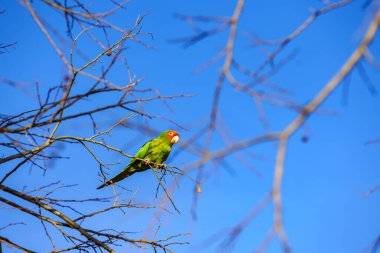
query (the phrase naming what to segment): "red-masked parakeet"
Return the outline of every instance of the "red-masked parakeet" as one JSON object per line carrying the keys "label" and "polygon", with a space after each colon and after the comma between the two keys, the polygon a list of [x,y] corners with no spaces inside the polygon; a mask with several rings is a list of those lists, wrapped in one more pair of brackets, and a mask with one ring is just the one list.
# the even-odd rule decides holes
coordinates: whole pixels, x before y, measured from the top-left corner
{"label": "red-masked parakeet", "polygon": [[157,164],[163,164],[166,160],[170,154],[172,145],[178,142],[180,137],[178,133],[173,130],[169,130],[162,133],[155,139],[149,141],[142,146],[135,156],[125,168],[117,175],[97,188],[100,189],[106,186],[113,184],[122,180],[125,178],[130,176],[136,172],[144,171],[152,167],[157,167]]}

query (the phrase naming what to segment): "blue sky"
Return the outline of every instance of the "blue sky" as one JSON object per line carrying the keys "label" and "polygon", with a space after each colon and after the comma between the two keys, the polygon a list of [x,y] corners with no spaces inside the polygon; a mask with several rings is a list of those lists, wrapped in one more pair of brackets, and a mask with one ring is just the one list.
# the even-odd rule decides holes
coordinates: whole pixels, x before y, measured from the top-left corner
{"label": "blue sky", "polygon": [[[380,144],[364,145],[370,140],[380,138],[380,96],[371,94],[356,68],[351,75],[347,95],[341,85],[323,105],[289,141],[283,184],[284,223],[291,247],[296,252],[362,252],[380,233],[380,193],[376,192],[366,199],[363,194],[380,183]],[[203,125],[193,124],[210,114],[213,93],[222,62],[218,62],[199,74],[194,74],[194,70],[216,55],[227,43],[228,31],[222,32],[185,49],[179,44],[168,43],[170,39],[191,35],[192,31],[186,23],[172,17],[174,13],[194,15],[231,16],[235,7],[235,1],[163,1],[131,1],[126,8],[111,19],[122,27],[130,27],[138,15],[149,12],[142,24],[143,31],[153,33],[153,40],[148,36],[141,38],[155,48],[148,49],[136,43],[128,43],[125,53],[132,72],[138,78],[145,78],[139,85],[139,89],[154,88],[164,95],[195,94],[193,98],[182,98],[168,101],[173,111],[158,101],[144,104],[144,109],[148,112],[170,118],[189,130],[182,130],[167,121],[137,117],[130,120],[132,125],[143,123],[159,131],[171,128],[180,131],[181,143],[191,138]],[[192,244],[174,247],[174,252],[220,252],[228,235],[225,229],[231,228],[243,219],[271,188],[276,150],[275,142],[252,147],[240,154],[259,172],[259,176],[233,156],[228,156],[224,165],[215,168],[212,163],[205,165],[206,174],[198,200],[196,221],[190,215],[194,184],[189,180],[183,178],[172,197],[182,213],[164,213],[157,217],[155,211],[128,210],[125,214],[116,212],[101,216],[86,225],[102,228],[107,223],[121,230],[140,232],[161,221],[160,238],[171,234],[191,232],[185,239]],[[289,90],[290,97],[304,106],[332,78],[359,43],[375,9],[376,0],[370,7],[363,7],[364,1],[355,2],[320,17],[279,56],[284,57],[295,51],[297,55],[269,80]],[[18,42],[0,56],[0,77],[21,82],[40,83],[42,91],[60,83],[65,73],[64,66],[25,8],[15,1],[3,1],[0,6],[5,12],[0,15],[0,43]],[[322,7],[321,1],[247,1],[239,25],[234,55],[240,62],[253,69],[265,59],[263,53],[271,47],[251,47],[246,34],[255,34],[261,38],[270,40],[282,38],[290,33],[310,15],[310,10]],[[56,181],[78,185],[56,194],[62,198],[112,196],[112,189],[94,190],[99,185],[98,164],[82,147],[77,145],[65,145],[58,149],[61,155],[71,158],[56,161],[49,166],[45,175],[38,169],[26,166],[6,182],[8,186],[21,190],[27,184],[29,189]],[[252,98],[234,89],[225,82],[220,101],[221,127],[227,127],[238,142],[267,132],[258,119],[258,113]],[[29,224],[0,231],[3,236],[16,239],[19,243],[39,252],[48,252],[51,247],[39,223],[33,218],[8,209],[3,204],[0,208],[0,227],[14,221],[22,221]],[[231,251],[236,252],[255,252],[271,226],[273,218],[273,208],[270,204],[251,222],[247,225]],[[13,114],[37,107],[35,85],[27,85],[17,89],[1,82],[0,89],[0,114]],[[136,191],[135,202],[162,204],[162,190],[158,199],[154,198],[157,181],[151,171],[136,174],[122,182],[131,191],[119,190],[123,198],[129,199]],[[107,142],[133,155],[143,143],[155,136],[141,133],[132,128],[117,128],[106,138]],[[271,131],[281,131],[298,115],[293,111],[265,104],[264,107]],[[40,15],[65,36],[65,20],[35,0],[32,5]],[[58,133],[80,136],[92,135],[91,121],[86,120],[64,124]],[[94,116],[102,130],[106,129],[126,115],[124,111],[116,110]],[[119,162],[110,174],[116,174],[129,160],[115,153],[94,146],[98,155],[107,162]],[[167,162],[182,168],[199,158],[184,151]],[[86,38],[78,41],[78,46],[90,59],[100,53],[100,49]],[[125,66],[120,64],[115,66],[110,78],[117,83],[128,82]],[[364,61],[363,66],[375,87],[379,90],[380,74]],[[220,135],[215,134],[209,151],[221,150],[226,146]],[[111,102],[112,97],[102,97],[83,102],[82,107]],[[379,33],[370,48],[375,57],[380,57]],[[281,252],[280,245],[276,239],[266,250],[270,253]],[[84,78],[79,80],[73,92],[79,92],[90,81]],[[117,247],[117,252],[140,252],[135,248]],[[80,208],[91,210],[102,205],[89,204]],[[61,46],[68,55],[70,43]],[[84,61],[77,57],[73,60],[78,66]],[[1,178],[13,164],[0,171]],[[202,137],[195,145],[201,146],[205,143]],[[301,140],[306,134],[309,138],[306,143]],[[189,175],[195,178],[197,173],[193,170]],[[111,39],[117,40],[117,34],[112,34]],[[99,71],[100,65],[96,65],[94,71]],[[5,247],[3,252],[12,252]],[[237,75],[245,82],[245,77]]]}

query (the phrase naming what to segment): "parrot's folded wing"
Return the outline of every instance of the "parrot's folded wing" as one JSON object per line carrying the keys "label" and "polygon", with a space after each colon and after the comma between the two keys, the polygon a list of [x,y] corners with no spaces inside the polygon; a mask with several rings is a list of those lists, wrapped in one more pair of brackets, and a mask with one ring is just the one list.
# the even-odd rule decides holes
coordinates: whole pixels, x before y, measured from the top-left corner
{"label": "parrot's folded wing", "polygon": [[[135,156],[136,158],[143,159],[147,156],[152,152],[152,144],[154,141],[155,140],[151,140],[147,142],[140,148],[140,149]],[[132,159],[131,163],[135,160],[137,159],[133,158],[133,161]]]}
{"label": "parrot's folded wing", "polygon": [[[137,171],[135,167],[139,167],[139,164],[144,161],[139,160],[139,159],[143,159],[149,155],[152,151],[151,149],[152,143],[155,140],[150,140],[143,145],[132,160],[130,162],[121,172],[110,180],[99,186],[97,189],[100,189],[106,186],[116,183],[133,174]],[[135,158],[140,158],[138,159],[137,159]]]}

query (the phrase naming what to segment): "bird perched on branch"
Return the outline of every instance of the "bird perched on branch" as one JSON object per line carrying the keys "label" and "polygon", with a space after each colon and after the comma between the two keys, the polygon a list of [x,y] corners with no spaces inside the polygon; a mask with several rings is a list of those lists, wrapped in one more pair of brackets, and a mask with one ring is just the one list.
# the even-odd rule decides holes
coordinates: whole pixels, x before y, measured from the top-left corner
{"label": "bird perched on branch", "polygon": [[100,189],[106,186],[113,184],[122,180],[125,178],[130,176],[136,172],[144,171],[150,168],[154,168],[163,167],[163,161],[164,163],[170,154],[172,145],[178,143],[180,135],[174,130],[169,130],[162,133],[155,139],[149,141],[143,145],[134,157],[126,167],[117,175],[110,180],[99,186],[97,189]]}

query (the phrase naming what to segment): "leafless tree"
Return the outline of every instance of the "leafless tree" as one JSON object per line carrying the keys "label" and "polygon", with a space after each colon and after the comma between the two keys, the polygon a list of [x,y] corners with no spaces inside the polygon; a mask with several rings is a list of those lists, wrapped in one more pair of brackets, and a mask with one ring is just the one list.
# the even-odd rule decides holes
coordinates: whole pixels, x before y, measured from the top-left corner
{"label": "leafless tree", "polygon": [[[125,200],[118,200],[118,193],[108,198],[96,198],[80,199],[51,197],[73,186],[54,182],[34,189],[22,190],[12,188],[6,184],[20,170],[26,170],[27,166],[44,171],[49,167],[47,162],[64,158],[57,151],[60,145],[80,145],[97,162],[102,180],[106,180],[110,166],[98,152],[100,148],[132,158],[120,148],[107,143],[105,137],[118,127],[127,126],[148,133],[159,133],[157,129],[145,124],[139,124],[130,119],[135,116],[165,120],[181,128],[177,123],[161,115],[153,115],[143,109],[137,110],[130,105],[142,105],[158,100],[169,106],[167,101],[192,96],[187,94],[162,95],[156,89],[140,89],[139,84],[144,81],[133,76],[124,53],[129,43],[137,43],[148,48],[150,33],[141,30],[144,15],[137,17],[133,25],[128,24],[126,29],[110,22],[108,17],[124,9],[129,1],[118,2],[111,0],[107,3],[110,9],[100,12],[93,12],[91,7],[78,0],[68,1],[43,0],[41,4],[24,0],[20,4],[26,8],[60,59],[65,69],[64,79],[57,85],[51,85],[44,96],[38,83],[34,83],[39,106],[15,115],[1,115],[0,130],[4,155],[0,160],[3,175],[0,181],[0,190],[4,195],[0,201],[13,211],[34,217],[41,226],[51,244],[52,252],[75,251],[96,252],[101,251],[116,252],[115,247],[128,244],[144,249],[150,249],[154,251],[173,252],[172,246],[186,244],[186,233],[170,235],[161,239],[155,238],[161,224],[150,230],[154,235],[151,240],[133,237],[126,231],[121,231],[116,227],[91,228],[89,220],[97,215],[117,210],[125,211],[131,208],[154,209],[152,221],[168,210],[167,205],[172,205],[176,210],[175,201],[170,196],[176,191],[178,182],[188,178],[187,174],[196,171],[192,208],[191,213],[196,217],[199,194],[206,173],[215,170],[230,156],[249,166],[243,158],[250,148],[268,142],[276,144],[277,149],[272,186],[252,210],[233,227],[223,233],[220,251],[231,251],[240,235],[264,208],[272,203],[274,207],[272,223],[256,252],[264,252],[277,237],[284,252],[292,252],[291,243],[288,239],[283,220],[281,184],[283,180],[285,159],[289,141],[309,117],[318,112],[319,107],[355,68],[365,77],[361,64],[365,62],[379,69],[378,62],[370,50],[380,23],[380,12],[376,9],[370,17],[370,22],[358,46],[331,78],[306,105],[300,104],[288,95],[288,90],[271,81],[271,77],[277,74],[296,54],[287,48],[316,20],[352,3],[353,0],[321,1],[324,7],[311,11],[310,16],[285,37],[275,40],[267,40],[248,34],[243,35],[254,49],[258,50],[262,47],[270,48],[264,60],[254,69],[244,66],[236,56],[239,22],[244,12],[245,0],[236,0],[236,6],[229,17],[174,15],[186,23],[194,30],[194,35],[171,40],[189,47],[223,31],[228,31],[224,48],[196,71],[204,71],[212,64],[221,63],[222,67],[216,78],[214,93],[205,125],[182,145],[179,152],[187,152],[196,155],[196,159],[180,169],[170,166],[164,171],[153,170],[164,193],[159,206],[136,203],[133,196]],[[229,133],[220,110],[222,102],[221,93],[224,86],[230,86],[244,96],[249,96],[253,100],[259,115],[258,121],[268,130],[264,134],[238,141]],[[267,104],[293,111],[298,115],[284,128],[277,131],[270,130],[263,104]],[[66,41],[63,35],[37,12],[38,8],[42,4],[59,15],[64,20],[69,44],[56,41]],[[86,123],[90,122],[93,132],[86,137],[62,134],[60,130],[69,127],[71,122]],[[124,113],[124,117],[113,122],[105,129],[100,129],[96,116],[106,114],[113,111]],[[2,245],[25,252],[35,252],[27,245],[19,245],[16,238],[0,237]],[[112,80],[112,70],[117,64],[125,67],[129,78],[120,83]],[[89,39],[99,47],[99,54],[87,57],[86,47],[77,46],[82,39]],[[81,203],[105,203],[106,207],[83,214]],[[103,97],[108,99],[111,93],[113,98],[110,103],[100,105],[96,102],[82,107],[83,100],[100,101]],[[2,77],[1,82],[21,89],[26,84]],[[217,150],[211,150],[211,141],[216,138],[223,140],[225,146]],[[177,179],[164,186],[165,171],[172,174]],[[55,239],[61,235],[66,239],[66,247],[58,246]],[[11,229],[24,223],[10,223],[1,229]],[[380,240],[376,238],[370,248],[377,248]],[[204,141],[201,147],[195,143],[202,137]],[[380,188],[376,186],[365,195],[369,195]],[[370,82],[366,82],[370,91],[375,91]],[[214,26],[203,28],[205,22]],[[376,138],[369,143],[377,142]]]}
{"label": "leafless tree", "polygon": [[[61,61],[64,68],[64,77],[62,81],[52,81],[48,89],[35,82],[35,90],[38,106],[13,115],[0,115],[1,145],[4,151],[0,160],[2,167],[0,183],[2,208],[11,208],[16,215],[32,216],[41,226],[51,244],[52,252],[78,251],[91,252],[116,252],[115,246],[129,244],[139,248],[172,253],[171,246],[186,244],[185,234],[176,234],[161,238],[159,234],[150,240],[131,235],[126,231],[104,224],[103,228],[91,228],[91,219],[99,215],[117,210],[124,212],[128,209],[150,210],[156,208],[166,210],[162,207],[135,202],[133,195],[127,199],[119,199],[119,194],[105,198],[77,199],[73,197],[55,197],[59,193],[75,186],[54,182],[32,189],[28,184],[22,191],[8,186],[8,181],[15,181],[15,176],[21,169],[24,174],[27,166],[45,171],[51,167],[51,161],[65,158],[60,155],[60,145],[81,145],[86,152],[96,160],[102,180],[106,180],[110,164],[104,163],[96,148],[118,153],[129,158],[134,157],[105,142],[105,138],[115,127],[128,126],[127,120],[135,116],[168,120],[160,115],[152,115],[145,111],[133,109],[132,105],[140,105],[155,101],[165,101],[191,96],[186,94],[170,95],[161,95],[156,89],[140,89],[139,85],[142,81],[132,74],[126,58],[123,54],[129,43],[137,43],[144,47],[151,47],[143,41],[149,41],[150,33],[142,31],[141,24],[145,16],[137,16],[133,24],[122,24],[123,28],[108,21],[111,16],[124,9],[129,1],[117,2],[112,0],[107,2],[108,10],[100,12],[91,11],[97,6],[90,6],[84,1],[36,1],[22,0],[19,8],[26,8],[37,25]],[[92,133],[87,137],[61,134],[63,129],[70,129],[70,124],[74,122],[81,124],[87,121],[92,127]],[[67,38],[42,15],[37,11],[44,8],[60,17],[66,25]],[[96,118],[108,115],[112,111],[120,111],[126,116],[116,121],[107,129],[101,130]],[[18,238],[7,238],[0,236],[0,245],[26,252],[35,252],[40,251],[18,243]],[[113,77],[111,70],[118,65],[124,67],[127,74],[121,82],[112,81]],[[81,40],[89,40],[98,46],[98,54],[89,56],[85,46],[78,46]],[[23,90],[25,83],[1,77],[1,82]],[[102,208],[94,206],[91,211],[84,211],[83,206],[93,202],[102,204]],[[0,229],[11,229],[22,223],[11,223]],[[65,246],[56,242],[62,235],[65,240]],[[174,173],[174,168],[167,167],[168,171]],[[155,230],[160,228],[159,220]],[[3,45],[2,50],[11,45]],[[93,101],[84,105],[84,101]]]}

